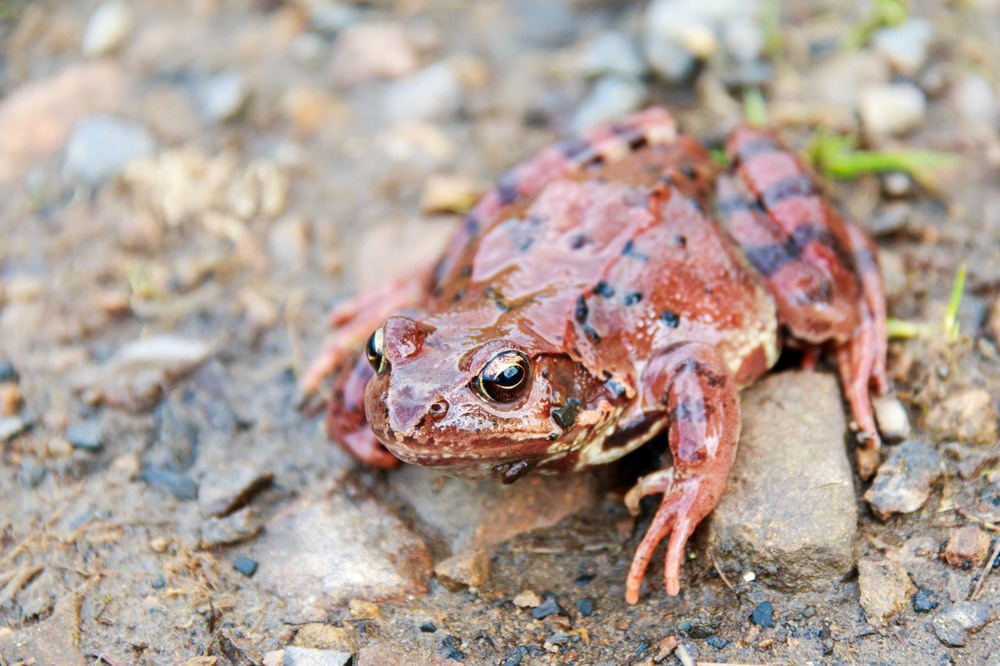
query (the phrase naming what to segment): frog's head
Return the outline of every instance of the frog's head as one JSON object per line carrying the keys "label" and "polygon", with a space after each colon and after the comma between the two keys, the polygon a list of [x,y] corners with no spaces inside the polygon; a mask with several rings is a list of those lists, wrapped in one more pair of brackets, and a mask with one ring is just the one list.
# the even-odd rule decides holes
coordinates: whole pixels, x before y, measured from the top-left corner
{"label": "frog's head", "polygon": [[450,473],[466,476],[497,475],[509,483],[539,464],[549,468],[572,468],[587,418],[581,418],[602,388],[566,356],[532,345],[526,336],[484,336],[482,330],[449,321],[445,316],[419,322],[403,316],[393,316],[368,339],[367,355],[377,374],[367,383],[366,414],[375,436],[398,458],[415,465],[443,467]]}

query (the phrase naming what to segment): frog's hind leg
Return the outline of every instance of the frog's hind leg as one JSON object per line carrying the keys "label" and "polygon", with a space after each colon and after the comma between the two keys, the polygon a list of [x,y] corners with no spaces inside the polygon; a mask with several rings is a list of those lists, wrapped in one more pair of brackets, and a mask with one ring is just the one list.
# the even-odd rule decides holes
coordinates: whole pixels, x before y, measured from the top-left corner
{"label": "frog's hind leg", "polygon": [[733,131],[727,143],[727,154],[736,172],[718,179],[718,213],[725,227],[738,243],[776,300],[779,319],[794,337],[810,345],[835,347],[844,391],[869,452],[880,444],[872,413],[870,392],[882,393],[887,387],[885,367],[886,341],[886,313],[884,293],[871,242],[860,228],[842,218],[827,201],[816,178],[795,154],[784,148],[772,134],[762,129],[745,126]]}
{"label": "frog's hind leg", "polygon": [[667,348],[655,354],[643,372],[641,380],[641,404],[652,419],[667,413],[669,442],[674,467],[642,477],[626,497],[626,504],[633,514],[638,512],[639,501],[646,495],[663,494],[660,506],[634,556],[626,584],[626,601],[631,604],[637,603],[643,576],[659,543],[669,536],[665,567],[665,587],[669,595],[678,595],[685,544],[695,528],[717,505],[723,495],[735,455],[740,429],[740,405],[736,380],[715,348],[701,343],[682,343]]}

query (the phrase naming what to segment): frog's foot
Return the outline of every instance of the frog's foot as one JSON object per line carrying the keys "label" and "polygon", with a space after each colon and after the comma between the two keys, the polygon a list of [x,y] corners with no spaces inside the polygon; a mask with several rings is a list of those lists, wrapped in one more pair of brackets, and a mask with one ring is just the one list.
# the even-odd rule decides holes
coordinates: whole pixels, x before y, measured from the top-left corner
{"label": "frog's foot", "polygon": [[307,397],[317,390],[320,384],[354,353],[358,348],[389,315],[422,302],[426,296],[431,275],[431,267],[424,266],[391,281],[373,290],[361,294],[335,307],[329,316],[329,323],[336,329],[328,338],[320,352],[311,362],[300,380],[300,392]]}
{"label": "frog's foot", "polygon": [[686,543],[697,525],[705,515],[704,508],[708,493],[702,491],[706,480],[696,477],[680,480],[675,480],[672,468],[642,477],[626,497],[626,504],[631,512],[637,511],[639,502],[645,495],[663,494],[663,499],[641,543],[635,552],[626,583],[626,600],[630,605],[638,602],[641,584],[649,563],[660,542],[669,536],[665,564],[665,587],[668,595],[678,595],[680,587],[680,572]]}
{"label": "frog's foot", "polygon": [[393,469],[399,465],[401,461],[390,453],[376,438],[366,423],[354,431],[337,431],[335,438],[342,448],[355,458],[366,464],[382,469]]}
{"label": "frog's foot", "polygon": [[377,439],[368,424],[364,406],[366,386],[374,372],[366,357],[360,354],[353,365],[343,365],[338,367],[332,382],[331,398],[327,404],[326,432],[329,439],[337,443],[354,458],[373,466],[384,469],[396,468],[400,461],[387,450]]}
{"label": "frog's foot", "polygon": [[683,343],[666,348],[655,354],[643,372],[641,384],[643,410],[650,414],[665,418],[674,467],[641,478],[625,500],[630,511],[637,512],[639,500],[646,495],[664,494],[660,506],[634,557],[626,585],[626,600],[631,604],[637,603],[643,575],[659,543],[669,536],[666,555],[665,584],[668,595],[679,594],[680,572],[686,543],[696,526],[715,508],[722,497],[735,456],[740,426],[740,406],[736,380],[715,348],[704,343]]}

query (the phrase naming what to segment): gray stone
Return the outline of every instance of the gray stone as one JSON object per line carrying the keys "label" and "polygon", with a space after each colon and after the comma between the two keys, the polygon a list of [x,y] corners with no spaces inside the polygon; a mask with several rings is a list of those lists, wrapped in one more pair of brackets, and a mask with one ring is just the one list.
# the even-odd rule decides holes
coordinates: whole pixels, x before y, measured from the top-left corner
{"label": "gray stone", "polygon": [[321,0],[322,1],[305,3],[310,27],[313,29],[328,35],[336,35],[346,28],[359,22],[362,17],[360,10],[356,7],[344,3]]}
{"label": "gray stone", "polygon": [[613,74],[600,79],[575,112],[570,125],[573,132],[580,132],[608,120],[624,115],[641,107],[647,98],[647,88],[639,79],[626,79]]}
{"label": "gray stone", "polygon": [[195,99],[202,117],[209,122],[221,122],[232,119],[239,115],[246,105],[250,96],[250,89],[242,73],[230,70],[217,73],[200,80],[194,86]]}
{"label": "gray stone", "polygon": [[100,423],[94,420],[90,420],[70,425],[67,429],[65,435],[68,442],[75,448],[92,451],[99,451],[103,446],[103,438]]}
{"label": "gray stone", "polygon": [[130,5],[119,0],[113,0],[100,4],[92,14],[85,29],[82,41],[82,52],[88,56],[98,56],[107,54],[119,48],[130,32],[133,22],[133,15]]}
{"label": "gray stone", "polygon": [[85,120],[75,127],[67,145],[64,167],[66,178],[95,188],[117,174],[132,161],[153,155],[157,145],[152,137],[140,124],[112,117],[102,116]]}
{"label": "gray stone", "polygon": [[202,548],[210,548],[215,546],[236,544],[247,540],[259,534],[263,526],[256,512],[251,507],[246,507],[230,515],[222,518],[210,518],[202,522],[200,530],[201,534],[200,544]]}
{"label": "gray stone", "polygon": [[845,448],[846,426],[839,386],[832,375],[810,372],[787,372],[771,376],[744,392],[742,403],[743,423],[739,449],[727,492],[711,517],[708,535],[709,547],[723,568],[741,573],[751,571],[768,585],[782,590],[823,589],[837,583],[854,568],[853,546],[857,521],[852,474]]}
{"label": "gray stone", "polygon": [[877,138],[904,134],[914,129],[923,123],[927,108],[927,100],[922,90],[914,84],[907,82],[898,82],[881,85],[871,85],[862,90],[859,101],[859,113],[866,132],[870,137]]}
{"label": "gray stone", "polygon": [[614,74],[624,77],[638,78],[644,75],[646,71],[646,66],[638,47],[634,41],[627,36],[619,32],[605,32],[596,38],[581,56],[580,67],[585,74],[592,76],[598,76],[608,74]]}
{"label": "gray stone", "polygon": [[463,105],[463,89],[454,68],[446,62],[438,62],[418,71],[394,83],[384,92],[383,109],[387,120],[394,122],[413,120],[440,120],[456,115]]}
{"label": "gray stone", "polygon": [[921,508],[928,498],[934,483],[940,474],[941,468],[940,461],[934,449],[918,441],[907,441],[890,449],[889,458],[882,464],[874,481],[864,496],[877,518],[884,520],[897,513],[910,513]]}
{"label": "gray stone", "polygon": [[957,603],[942,611],[933,620],[934,632],[943,644],[953,647],[961,647],[965,645],[970,634],[975,633],[984,627],[991,619],[991,612],[988,603],[973,601],[966,601]]}
{"label": "gray stone", "polygon": [[745,15],[736,15],[725,22],[722,28],[722,36],[723,44],[727,52],[739,61],[747,62],[756,60],[761,56],[764,46],[764,34],[759,20],[754,17]]}
{"label": "gray stone", "polygon": [[352,654],[348,652],[289,646],[284,649],[283,666],[346,666],[352,658]]}
{"label": "gray stone", "polygon": [[261,471],[253,465],[242,464],[223,471],[209,471],[201,480],[198,496],[198,503],[201,514],[206,517],[224,515],[240,507],[248,501],[251,496],[271,483],[274,474]]}
{"label": "gray stone", "polygon": [[960,116],[966,121],[983,124],[995,128],[1000,118],[1000,110],[995,89],[985,78],[972,74],[964,77],[955,84],[951,93],[951,99]]}
{"label": "gray stone", "polygon": [[912,18],[899,25],[885,28],[876,32],[872,39],[872,45],[896,70],[905,75],[910,76],[916,75],[926,62],[929,44],[933,36],[933,27],[928,20],[921,18]]}
{"label": "gray stone", "polygon": [[425,593],[431,570],[430,555],[424,542],[386,508],[357,487],[337,485],[328,496],[305,498],[271,519],[264,534],[254,542],[248,554],[260,564],[254,581],[276,595],[292,617],[315,619],[353,599],[376,601],[404,598],[408,595]]}
{"label": "gray stone", "polygon": [[879,627],[883,626],[887,620],[907,606],[912,595],[916,592],[916,588],[906,572],[899,564],[886,560],[862,559],[858,564],[858,580],[860,603],[868,618],[869,623]]}
{"label": "gray stone", "polygon": [[988,445],[996,443],[997,439],[998,418],[992,395],[982,388],[974,388],[951,396],[934,404],[927,415],[927,426],[939,441],[948,440],[955,440],[972,444]]}

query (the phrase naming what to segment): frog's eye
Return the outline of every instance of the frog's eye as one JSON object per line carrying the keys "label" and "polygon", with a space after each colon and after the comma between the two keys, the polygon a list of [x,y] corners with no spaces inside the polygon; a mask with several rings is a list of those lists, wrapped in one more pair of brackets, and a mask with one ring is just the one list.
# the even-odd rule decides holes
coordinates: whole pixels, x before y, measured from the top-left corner
{"label": "frog's eye", "polygon": [[530,363],[528,357],[522,352],[515,350],[507,350],[494,355],[485,365],[473,383],[476,390],[485,398],[494,402],[507,403],[515,400],[524,394],[529,385],[529,373]]}
{"label": "frog's eye", "polygon": [[368,341],[365,348],[367,359],[377,374],[382,374],[389,366],[384,354],[384,329],[380,327],[373,332]]}

